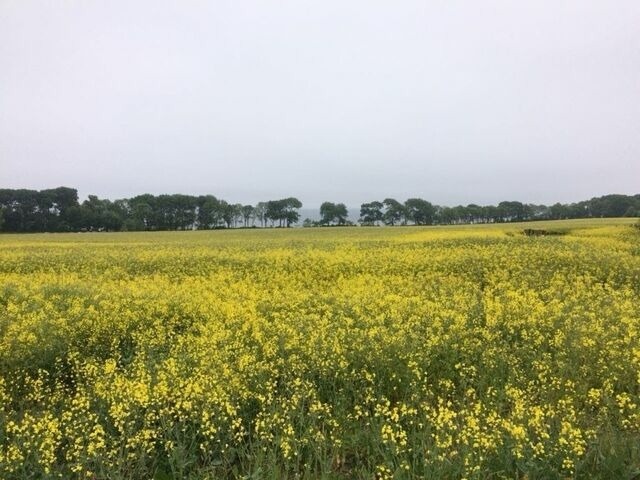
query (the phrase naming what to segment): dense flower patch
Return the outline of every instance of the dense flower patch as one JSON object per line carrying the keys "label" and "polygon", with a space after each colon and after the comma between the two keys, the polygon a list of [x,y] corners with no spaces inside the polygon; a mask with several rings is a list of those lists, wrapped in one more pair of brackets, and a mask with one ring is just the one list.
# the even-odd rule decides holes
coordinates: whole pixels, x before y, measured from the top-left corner
{"label": "dense flower patch", "polygon": [[0,478],[525,478],[624,478],[640,470],[640,234],[626,221],[545,222],[538,228],[562,231],[563,235],[523,235],[524,225],[491,226],[37,235],[0,237]]}

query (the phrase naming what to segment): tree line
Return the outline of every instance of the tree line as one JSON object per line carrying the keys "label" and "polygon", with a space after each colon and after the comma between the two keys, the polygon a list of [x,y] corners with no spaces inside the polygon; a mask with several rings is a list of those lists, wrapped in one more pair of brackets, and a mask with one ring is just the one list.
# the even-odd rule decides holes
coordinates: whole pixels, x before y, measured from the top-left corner
{"label": "tree line", "polygon": [[[557,203],[551,206],[521,203],[517,201],[504,201],[496,205],[483,206],[474,204],[451,207],[435,205],[421,198],[409,198],[404,203],[390,197],[380,201],[367,202],[361,205],[358,223],[364,226],[387,225],[443,225],[485,223],[497,223],[579,218],[610,217],[640,217],[640,194],[632,196],[613,194],[575,203],[567,204]],[[305,220],[305,226],[354,225],[348,218],[347,207],[341,203],[324,202],[320,208],[321,219],[317,221]]]}
{"label": "tree line", "polygon": [[567,204],[556,203],[550,206],[539,204],[527,204],[517,201],[504,201],[496,205],[482,205],[473,204],[450,207],[434,205],[427,201],[419,198],[411,198],[402,203],[392,198],[361,204],[359,223],[365,225],[385,224],[390,225],[432,225],[437,224],[442,225],[484,223],[520,222],[524,221],[605,217],[640,217],[640,194],[631,196],[627,195],[611,194],[575,203]]}
{"label": "tree line", "polygon": [[195,196],[178,194],[168,195],[143,194],[128,199],[110,200],[91,195],[80,204],[76,189],[65,187],[45,190],[0,189],[0,232],[39,232],[179,230],[230,228],[259,226],[264,227],[272,226],[288,227],[299,222],[299,209],[303,204],[294,197],[263,202],[253,205],[233,204],[212,195]]}
{"label": "tree line", "polygon": [[[212,195],[159,195],[143,194],[128,199],[110,200],[91,195],[80,204],[76,189],[65,187],[44,190],[0,189],[0,231],[9,232],[127,231],[158,230],[180,230],[252,227],[289,227],[299,222],[302,203],[295,197],[260,202],[255,205],[231,204]],[[411,198],[403,202],[391,198],[361,204],[359,222],[362,226],[387,225],[444,225],[474,223],[496,223],[538,220],[601,217],[640,217],[640,194],[631,196],[613,194],[571,204],[557,203],[551,206],[528,204],[515,201],[505,201],[495,205],[482,206],[473,204],[450,207],[435,205],[423,199]],[[302,226],[355,225],[350,219],[345,203],[324,202],[320,207],[320,221],[305,220]]]}

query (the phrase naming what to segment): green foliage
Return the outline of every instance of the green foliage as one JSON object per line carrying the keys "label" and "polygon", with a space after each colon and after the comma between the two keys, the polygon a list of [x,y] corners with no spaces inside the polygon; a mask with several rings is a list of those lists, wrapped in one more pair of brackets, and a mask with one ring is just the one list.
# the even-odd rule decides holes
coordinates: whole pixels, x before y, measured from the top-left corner
{"label": "green foliage", "polygon": [[383,216],[384,222],[388,225],[392,226],[400,223],[404,220],[406,223],[406,210],[403,204],[392,198],[387,198],[382,202],[386,209]]}
{"label": "green foliage", "polygon": [[330,202],[323,202],[320,207],[320,215],[321,217],[320,224],[325,225],[343,225],[347,224],[348,211],[346,205],[342,203],[337,204]]}
{"label": "green foliage", "polygon": [[271,229],[255,231],[150,232],[91,235],[0,235],[0,478],[138,479],[263,478],[338,479],[633,478],[640,464],[639,332],[640,328],[638,239],[631,218],[537,222],[536,231],[566,233],[562,236],[522,235],[528,224],[341,229]]}
{"label": "green foliage", "polygon": [[434,206],[429,202],[425,200],[417,198],[407,199],[405,203],[405,210],[407,218],[416,225],[429,225],[433,223],[435,212]]}
{"label": "green foliage", "polygon": [[284,199],[266,202],[264,215],[266,220],[272,221],[272,225],[277,222],[279,227],[289,227],[299,221],[299,214],[297,210],[302,207],[302,203],[296,198],[290,197]]}
{"label": "green foliage", "polygon": [[369,226],[377,224],[383,220],[383,212],[382,210],[384,206],[382,202],[376,201],[372,202],[361,204],[360,217],[360,223],[363,225],[367,225]]}
{"label": "green foliage", "polygon": [[[193,196],[180,194],[155,196],[148,194],[113,201],[92,195],[79,205],[76,189],[64,187],[40,191],[0,189],[0,232],[44,232],[87,231],[185,230],[261,226],[289,227],[300,222],[299,213],[302,203],[295,197],[260,202],[255,205],[231,204],[212,195]],[[640,196],[607,195],[578,203],[565,205],[557,203],[551,206],[527,204],[515,201],[500,202],[497,206],[461,205],[450,207],[433,205],[424,199],[410,198],[403,203],[388,197],[382,202],[374,201],[361,204],[359,224],[369,226],[384,223],[388,225],[408,225],[498,223],[553,219],[607,217],[640,217]],[[347,207],[342,203],[324,202],[320,209],[321,219],[319,225],[349,225]]]}

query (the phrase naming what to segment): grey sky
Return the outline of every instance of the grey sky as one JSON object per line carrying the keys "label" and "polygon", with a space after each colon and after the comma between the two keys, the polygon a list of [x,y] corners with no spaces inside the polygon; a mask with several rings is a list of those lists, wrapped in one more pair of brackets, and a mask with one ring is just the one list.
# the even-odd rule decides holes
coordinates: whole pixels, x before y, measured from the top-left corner
{"label": "grey sky", "polygon": [[640,193],[640,1],[377,1],[373,0],[269,1],[50,1],[0,0],[0,186],[14,188],[77,187],[83,197],[91,192],[111,199],[141,193],[211,193],[231,201],[251,202],[294,195],[311,207],[327,200],[352,204],[392,196],[402,200],[416,195],[440,204],[491,203],[510,198],[530,202],[573,201],[607,193]]}

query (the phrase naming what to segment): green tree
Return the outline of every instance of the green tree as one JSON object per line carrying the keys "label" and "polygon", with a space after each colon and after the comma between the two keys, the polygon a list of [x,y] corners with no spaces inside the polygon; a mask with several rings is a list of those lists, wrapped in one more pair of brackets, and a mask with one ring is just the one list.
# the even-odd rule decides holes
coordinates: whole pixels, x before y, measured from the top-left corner
{"label": "green tree", "polygon": [[266,225],[267,219],[266,215],[267,211],[267,206],[266,202],[258,202],[255,207],[255,216],[260,222],[261,227],[265,227]]}
{"label": "green tree", "polygon": [[503,201],[498,204],[498,210],[499,214],[503,221],[521,221],[525,220],[529,218],[531,214],[530,208],[522,203],[517,201]]}
{"label": "green tree", "polygon": [[278,222],[278,226],[282,227],[282,222],[284,215],[284,206],[283,202],[276,200],[271,200],[266,203],[266,209],[265,216],[267,220],[269,220],[272,227]]}
{"label": "green tree", "polygon": [[264,215],[266,219],[270,220],[272,226],[277,222],[279,227],[289,227],[293,224],[299,222],[299,214],[298,209],[302,207],[302,203],[295,197],[290,197],[279,200],[274,200],[266,202]]}
{"label": "green tree", "polygon": [[242,214],[244,222],[244,227],[248,227],[250,222],[254,217],[255,210],[253,206],[251,205],[244,205],[242,208]]}
{"label": "green tree", "polygon": [[202,195],[198,197],[197,204],[197,212],[196,216],[197,228],[203,230],[207,230],[215,227],[217,223],[216,220],[216,215],[218,207],[218,201],[214,195]]}
{"label": "green tree", "polygon": [[360,218],[359,220],[362,225],[375,225],[383,220],[383,214],[382,210],[384,206],[382,202],[376,201],[366,203],[362,203],[360,211]]}
{"label": "green tree", "polygon": [[417,198],[412,198],[405,201],[404,210],[407,218],[412,221],[417,225],[428,225],[432,224],[435,213],[435,208],[431,203],[425,200]]}
{"label": "green tree", "polygon": [[243,218],[243,205],[239,203],[232,205],[233,227],[236,228]]}
{"label": "green tree", "polygon": [[300,200],[294,197],[290,197],[283,199],[283,213],[285,221],[287,228],[299,221],[299,214],[298,209],[302,208],[302,204]]}
{"label": "green tree", "polygon": [[129,205],[129,217],[125,223],[127,229],[132,230],[156,230],[159,228],[158,223],[158,214],[156,211],[156,198],[150,194],[143,194],[132,198],[128,201]]}
{"label": "green tree", "polygon": [[107,199],[100,199],[94,195],[89,195],[87,200],[82,203],[81,208],[80,223],[83,228],[94,231],[118,231],[122,229],[125,223],[127,216],[126,207],[123,201],[118,200],[113,202]]}
{"label": "green tree", "polygon": [[324,225],[336,224],[339,225],[345,225],[347,221],[348,216],[348,212],[347,208],[345,204],[341,203],[336,204],[331,202],[323,202],[320,207],[320,214],[321,218],[320,223]]}
{"label": "green tree", "polygon": [[402,222],[405,217],[405,208],[401,203],[394,199],[390,198],[386,198],[383,202],[386,209],[383,216],[384,222],[389,225],[393,226]]}
{"label": "green tree", "polygon": [[219,210],[220,212],[220,217],[223,221],[226,228],[231,228],[233,222],[234,214],[234,207],[230,204],[224,200],[220,200]]}
{"label": "green tree", "polygon": [[0,189],[0,204],[5,208],[4,219],[4,230],[12,232],[26,232],[35,231],[38,223],[36,217],[38,209],[38,192],[34,190],[20,189],[16,190],[8,189]]}

